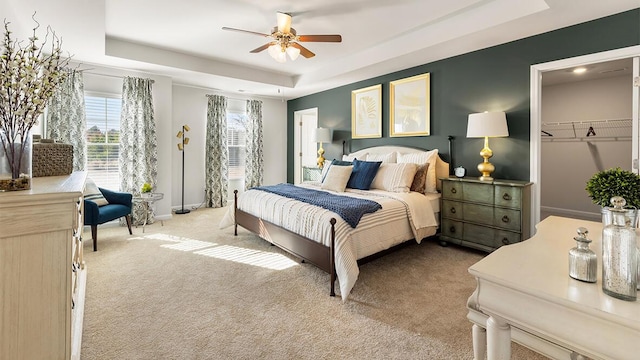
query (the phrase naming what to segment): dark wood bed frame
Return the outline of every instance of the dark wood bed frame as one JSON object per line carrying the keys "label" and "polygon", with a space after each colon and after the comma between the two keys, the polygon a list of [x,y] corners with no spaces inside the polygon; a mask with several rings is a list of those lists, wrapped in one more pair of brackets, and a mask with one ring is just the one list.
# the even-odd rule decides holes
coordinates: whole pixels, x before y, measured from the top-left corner
{"label": "dark wood bed frame", "polygon": [[[303,260],[313,264],[322,270],[330,274],[330,296],[335,296],[335,282],[336,278],[334,249],[335,247],[335,229],[336,219],[332,217],[330,221],[331,229],[331,238],[329,247],[317,242],[292,232],[281,227],[238,209],[238,190],[234,190],[234,213],[235,217],[234,230],[234,235],[237,235],[237,229],[239,225],[263,238],[291,254]],[[450,159],[452,164],[452,146],[453,136],[449,136],[448,140]],[[373,254],[370,258],[375,258],[380,255]]]}
{"label": "dark wood bed frame", "polygon": [[239,225],[265,239],[289,253],[303,260],[313,264],[322,270],[330,274],[330,296],[335,296],[335,282],[336,278],[334,249],[335,245],[335,229],[336,219],[332,217],[330,221],[331,229],[331,238],[329,247],[294,233],[281,227],[238,209],[238,191],[234,189],[234,212],[235,218],[234,233],[237,237],[237,229]]}

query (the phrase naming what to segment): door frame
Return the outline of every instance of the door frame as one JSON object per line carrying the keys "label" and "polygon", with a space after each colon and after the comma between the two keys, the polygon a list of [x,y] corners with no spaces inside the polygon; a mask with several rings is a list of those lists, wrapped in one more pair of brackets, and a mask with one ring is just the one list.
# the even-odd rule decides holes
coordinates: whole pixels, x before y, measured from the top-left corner
{"label": "door frame", "polygon": [[[535,230],[535,226],[540,220],[540,183],[541,173],[540,169],[541,153],[541,111],[542,77],[544,72],[592,64],[607,61],[640,57],[640,45],[608,51],[532,65],[530,69],[530,179],[532,183],[531,220],[531,228]],[[632,120],[633,126],[632,167],[637,173],[638,169],[637,163],[640,155],[638,121],[639,123],[638,113],[640,97],[640,88],[633,87],[633,109]],[[634,78],[638,76],[638,61],[634,58]]]}
{"label": "door frame", "polygon": [[318,123],[318,107],[313,107],[315,108],[311,108],[295,111],[294,114],[294,145],[293,149],[294,163],[294,184],[298,184],[302,182],[302,168],[300,152],[301,152],[302,130],[301,123],[303,116],[310,115],[315,116],[316,128]]}

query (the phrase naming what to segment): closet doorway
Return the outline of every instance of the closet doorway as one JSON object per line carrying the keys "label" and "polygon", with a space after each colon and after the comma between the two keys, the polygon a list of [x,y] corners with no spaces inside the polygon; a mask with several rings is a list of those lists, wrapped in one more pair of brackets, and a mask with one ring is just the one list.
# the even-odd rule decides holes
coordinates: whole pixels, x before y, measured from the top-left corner
{"label": "closet doorway", "polygon": [[[584,189],[587,181],[595,172],[617,166],[638,172],[637,160],[639,151],[638,120],[639,87],[633,83],[640,75],[640,46],[626,48],[531,66],[531,179],[534,183],[532,205],[532,226],[548,215],[555,215],[594,220],[599,220],[599,207],[593,204]],[[585,77],[576,82],[577,74],[572,73],[575,68],[586,68]]]}
{"label": "closet doorway", "polygon": [[317,145],[312,138],[312,131],[318,127],[318,108],[311,108],[294,112],[294,123],[295,127],[294,134],[294,184],[301,184],[303,177],[303,167],[316,167]]}

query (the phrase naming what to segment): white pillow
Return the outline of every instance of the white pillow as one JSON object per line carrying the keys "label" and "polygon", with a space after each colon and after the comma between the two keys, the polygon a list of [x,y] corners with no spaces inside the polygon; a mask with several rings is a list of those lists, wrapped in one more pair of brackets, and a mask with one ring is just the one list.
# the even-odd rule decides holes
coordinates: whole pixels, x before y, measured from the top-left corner
{"label": "white pillow", "polygon": [[[356,157],[356,156],[352,154],[348,154],[350,155],[343,155],[342,158],[343,161],[352,161],[357,158]],[[358,156],[358,160],[364,160],[367,158],[368,154],[366,153],[365,153]]]}
{"label": "white pillow", "polygon": [[380,161],[383,163],[396,163],[396,153],[395,151],[390,153],[384,154],[367,154],[366,159],[366,161]]}
{"label": "white pillow", "polygon": [[429,163],[425,188],[425,193],[437,193],[437,187],[436,164],[438,154],[438,150],[434,149],[429,151],[423,152],[403,154],[398,154],[397,159],[397,163],[411,163],[419,165]]}
{"label": "white pillow", "polygon": [[409,192],[417,169],[417,165],[412,163],[382,163],[372,183],[371,188],[384,190],[392,192]]}
{"label": "white pillow", "polygon": [[334,191],[339,192],[344,192],[349,179],[352,172],[353,166],[331,166],[328,171],[326,176],[321,186],[322,189]]}
{"label": "white pillow", "polygon": [[87,178],[85,184],[84,194],[84,199],[89,200],[95,202],[99,206],[103,206],[109,204],[108,202],[91,178]]}

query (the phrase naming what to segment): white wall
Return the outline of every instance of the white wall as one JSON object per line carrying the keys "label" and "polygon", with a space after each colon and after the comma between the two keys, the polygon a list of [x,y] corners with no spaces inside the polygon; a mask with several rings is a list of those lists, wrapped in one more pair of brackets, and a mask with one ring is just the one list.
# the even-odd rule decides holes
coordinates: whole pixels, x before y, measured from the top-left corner
{"label": "white wall", "polygon": [[[185,123],[192,129],[188,133],[191,142],[186,146],[185,159],[184,199],[185,209],[202,204],[204,200],[204,173],[207,102],[206,94],[216,94],[230,97],[228,106],[244,108],[244,100],[249,98],[231,94],[220,93],[219,91],[174,84],[173,89],[173,123],[172,142],[170,146],[172,150],[173,171],[172,206],[181,207],[182,181],[181,177],[182,153],[176,149],[178,140],[175,136]],[[264,184],[275,184],[286,181],[286,158],[287,144],[286,131],[287,127],[286,118],[286,103],[276,99],[254,98],[263,101],[263,117],[264,155],[265,165]],[[242,184],[234,183],[229,186],[230,198],[232,198],[234,189],[242,190]]]}
{"label": "white wall", "polygon": [[[602,165],[603,169],[615,167],[630,169],[631,161],[631,138],[627,140],[607,141],[583,141],[567,140],[541,141],[541,208],[551,213],[597,219],[600,210],[598,206],[592,203],[585,189],[586,183],[593,174],[600,170],[597,165]],[[614,119],[630,119],[632,111],[632,97],[631,76],[621,76],[609,78],[548,86],[542,88],[542,123]],[[594,129],[598,134],[598,129],[595,125]]]}

